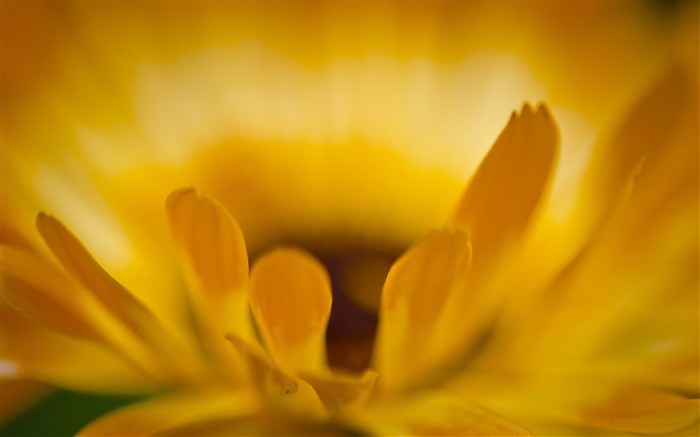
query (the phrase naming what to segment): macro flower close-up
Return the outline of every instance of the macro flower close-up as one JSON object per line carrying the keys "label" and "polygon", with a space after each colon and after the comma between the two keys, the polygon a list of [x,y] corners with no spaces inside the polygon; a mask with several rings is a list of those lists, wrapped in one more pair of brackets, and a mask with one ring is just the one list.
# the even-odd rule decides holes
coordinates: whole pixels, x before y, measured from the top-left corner
{"label": "macro flower close-up", "polygon": [[699,17],[697,1],[409,1],[326,2],[2,0],[2,115],[0,241],[0,434],[10,436],[442,435],[455,436],[537,435],[544,436],[700,435],[700,160]]}

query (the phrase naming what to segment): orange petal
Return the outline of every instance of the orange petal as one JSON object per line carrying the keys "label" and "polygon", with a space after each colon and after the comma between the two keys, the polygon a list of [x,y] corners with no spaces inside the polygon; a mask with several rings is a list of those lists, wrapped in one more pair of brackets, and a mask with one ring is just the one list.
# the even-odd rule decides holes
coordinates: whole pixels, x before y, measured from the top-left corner
{"label": "orange petal", "polygon": [[525,103],[520,114],[514,114],[475,173],[460,201],[450,221],[450,226],[463,230],[469,234],[475,251],[475,266],[486,264],[491,257],[496,254],[503,244],[516,237],[525,229],[544,191],[551,174],[558,148],[558,135],[556,126],[547,109],[540,104],[534,112],[529,105]]}
{"label": "orange petal", "polygon": [[0,427],[43,397],[50,391],[49,387],[38,382],[30,381],[0,380]]}
{"label": "orange petal", "polygon": [[471,247],[466,235],[460,231],[446,229],[432,234],[412,248],[397,261],[389,272],[383,291],[375,350],[374,361],[381,378],[382,387],[386,388],[419,382],[421,377],[434,376],[435,369],[454,353],[454,303],[464,289],[471,260]]}
{"label": "orange petal", "polygon": [[228,390],[210,390],[204,392],[182,393],[134,404],[114,411],[98,419],[81,430],[77,435],[82,436],[142,436],[166,433],[169,430],[190,424],[209,420],[213,421],[248,416],[257,413],[260,407],[254,397],[244,392],[232,392]]}
{"label": "orange petal", "polygon": [[696,426],[700,420],[700,401],[696,399],[687,399],[678,395],[657,390],[635,389],[624,391],[612,398],[605,404],[592,407],[582,412],[582,424],[588,426],[642,434],[661,434],[665,435],[682,430],[694,425]]}
{"label": "orange petal", "polygon": [[324,267],[315,258],[300,250],[285,248],[275,250],[265,255],[257,262],[252,271],[250,285],[250,300],[254,316],[270,355],[284,368],[294,370],[312,370],[320,368],[325,364],[326,354],[325,333],[330,314],[332,298],[329,277]]}
{"label": "orange petal", "polygon": [[[201,290],[208,295],[214,305],[224,302],[226,297],[236,294],[244,298],[248,279],[248,258],[245,243],[239,226],[223,206],[208,197],[200,196],[193,188],[178,190],[169,195],[167,201],[167,210],[169,222],[174,236],[184,254],[194,278]],[[238,308],[239,312],[247,311],[247,303],[244,299],[243,308]],[[230,317],[243,317],[243,314],[231,314]]]}

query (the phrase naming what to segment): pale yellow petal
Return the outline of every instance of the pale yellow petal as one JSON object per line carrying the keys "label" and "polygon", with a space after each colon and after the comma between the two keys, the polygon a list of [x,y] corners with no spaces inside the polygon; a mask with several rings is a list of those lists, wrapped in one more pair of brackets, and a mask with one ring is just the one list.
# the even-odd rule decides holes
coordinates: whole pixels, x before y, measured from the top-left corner
{"label": "pale yellow petal", "polygon": [[482,162],[467,187],[450,221],[450,226],[463,230],[469,234],[474,250],[475,268],[488,263],[504,244],[517,237],[527,226],[548,184],[558,149],[558,135],[556,126],[547,109],[541,105],[534,111],[526,103],[519,114],[514,114]]}
{"label": "pale yellow petal", "polygon": [[455,332],[454,305],[464,292],[471,261],[471,247],[466,235],[460,231],[446,229],[432,234],[404,254],[394,265],[389,273],[383,290],[378,329],[374,354],[374,364],[380,376],[379,384],[384,388],[415,384],[436,376],[434,371],[455,354],[453,341],[460,337]]}
{"label": "pale yellow petal", "polygon": [[157,398],[125,407],[109,413],[93,422],[81,430],[77,435],[86,437],[133,436],[159,435],[171,429],[198,422],[208,420],[214,421],[226,418],[246,417],[257,413],[260,407],[255,397],[245,392],[212,389],[204,392],[181,393]]}
{"label": "pale yellow petal", "polygon": [[324,366],[326,358],[325,333],[330,314],[332,300],[330,280],[324,266],[309,254],[297,249],[284,248],[275,250],[260,258],[253,268],[250,281],[250,300],[253,314],[270,355],[281,367],[296,370],[313,370]]}

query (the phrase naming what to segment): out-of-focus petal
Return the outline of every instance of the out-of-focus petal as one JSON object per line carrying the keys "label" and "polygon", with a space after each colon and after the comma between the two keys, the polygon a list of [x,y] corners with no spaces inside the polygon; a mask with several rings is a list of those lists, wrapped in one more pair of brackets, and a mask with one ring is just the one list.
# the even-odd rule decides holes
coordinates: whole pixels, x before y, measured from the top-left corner
{"label": "out-of-focus petal", "polygon": [[383,290],[379,323],[374,355],[374,363],[380,375],[380,383],[383,388],[388,388],[419,383],[427,377],[434,377],[435,368],[444,363],[446,358],[453,358],[455,353],[453,341],[460,336],[455,331],[455,314],[461,310],[454,307],[459,298],[458,293],[464,293],[472,255],[470,243],[464,232],[453,230],[444,230],[432,234],[411,249],[395,263],[389,273]]}
{"label": "out-of-focus petal", "polygon": [[122,286],[103,269],[78,240],[60,221],[48,215],[42,213],[37,216],[36,224],[38,229],[48,246],[64,268],[77,280],[93,293],[95,297],[103,303],[111,313],[127,325],[136,330],[148,327],[153,324],[153,314],[140,300]]}
{"label": "out-of-focus petal", "polygon": [[316,370],[322,368],[326,362],[325,333],[330,314],[332,300],[330,280],[326,271],[322,264],[310,255],[298,249],[282,248],[273,251],[260,258],[253,268],[250,280],[250,300],[253,314],[270,355],[284,368],[296,371],[303,370]]}
{"label": "out-of-focus petal", "polygon": [[242,392],[212,389],[208,391],[178,394],[157,398],[125,407],[103,416],[82,429],[77,435],[86,437],[103,436],[135,436],[158,435],[170,429],[205,420],[214,420],[225,418],[245,417],[257,413],[260,407],[255,398],[246,392]]}
{"label": "out-of-focus petal", "polygon": [[[130,333],[98,304],[81,285],[73,282],[56,267],[36,254],[20,249],[3,245],[1,261],[2,269],[2,297],[8,304],[52,330],[74,337],[95,342],[126,357],[132,362],[154,376],[160,373],[154,366],[153,356],[136,337]],[[10,325],[3,325],[4,335],[11,335],[7,329],[15,329]]]}
{"label": "out-of-focus petal", "polygon": [[50,391],[50,388],[44,384],[29,380],[6,380],[0,380],[0,426],[2,426],[18,414],[37,401]]}
{"label": "out-of-focus petal", "polygon": [[250,372],[255,383],[266,392],[271,388],[280,393],[287,394],[293,394],[297,392],[299,388],[299,384],[293,377],[288,375],[269,359],[265,352],[261,348],[247,342],[239,337],[230,334],[225,337],[236,349],[239,353],[247,359],[249,366]]}
{"label": "out-of-focus petal", "polygon": [[[335,409],[366,398],[375,381],[377,376],[376,372],[369,370],[360,375],[327,370],[321,372],[307,373],[301,373],[298,380],[288,374],[277,366],[260,347],[246,342],[242,339],[233,335],[227,335],[227,338],[248,362],[249,370],[254,382],[270,399],[279,401],[281,395],[297,395],[305,398],[302,402],[311,405],[312,409],[318,410],[320,406],[316,397],[329,409]],[[308,399],[310,392],[301,389],[308,387],[303,383],[308,383],[313,389],[312,399]]]}
{"label": "out-of-focus petal", "polygon": [[[610,216],[629,195],[637,173],[651,162],[662,162],[669,149],[668,145],[691,103],[688,95],[693,93],[693,88],[688,86],[688,79],[680,68],[676,68],[659,80],[635,105],[612,136],[601,142],[595,152],[585,178],[582,183],[583,192],[574,224],[580,227],[584,238],[590,238],[590,232],[595,232],[609,221]],[[677,178],[666,178],[656,181],[660,188],[681,179]],[[680,166],[689,164],[681,162]]]}
{"label": "out-of-focus petal", "polygon": [[58,268],[34,253],[2,244],[2,256],[0,260],[2,279],[2,297],[14,307],[52,329],[77,337],[101,341],[104,337],[103,329],[95,315],[99,310],[81,287],[71,282]]}
{"label": "out-of-focus petal", "polygon": [[318,396],[308,383],[291,375],[272,361],[267,353],[257,344],[248,342],[234,335],[227,335],[226,337],[240,354],[247,360],[251,385],[256,388],[257,392],[262,394],[268,403],[283,410],[292,411],[305,417],[313,417],[318,418],[323,417],[326,413]]}
{"label": "out-of-focus petal", "polygon": [[540,104],[535,111],[526,103],[519,114],[514,113],[509,122],[492,147],[468,185],[450,221],[451,226],[469,233],[474,249],[474,260],[475,268],[483,266],[506,244],[518,236],[526,227],[546,188],[558,149],[558,135],[556,126],[547,109]]}
{"label": "out-of-focus petal", "polygon": [[37,216],[37,228],[53,253],[69,274],[91,292],[107,309],[112,314],[156,352],[162,355],[172,364],[162,368],[160,373],[164,375],[170,372],[192,372],[194,366],[201,365],[194,355],[183,356],[182,353],[190,350],[181,334],[169,326],[136,296],[124,287],[104,270],[77,238],[59,220],[42,213]]}
{"label": "out-of-focus petal", "polygon": [[109,347],[112,345],[74,339],[43,328],[22,314],[3,303],[0,307],[3,328],[0,334],[0,358],[2,365],[0,377],[3,381],[31,380],[44,382],[70,389],[96,393],[104,392],[130,394],[147,392],[160,386],[158,380],[149,376],[137,365],[131,362],[135,357],[121,355]]}
{"label": "out-of-focus petal", "polygon": [[267,410],[258,415],[243,417],[234,417],[215,420],[204,420],[158,433],[162,437],[221,436],[263,436],[310,437],[314,436],[323,437],[346,437],[350,435],[356,435],[353,428],[331,422],[311,420],[301,417]]}
{"label": "out-of-focus petal", "polygon": [[336,409],[356,402],[366,400],[367,396],[374,385],[378,374],[372,370],[367,370],[360,375],[346,374],[335,372],[330,372],[327,374],[301,374],[300,377],[311,385],[318,396],[325,406],[330,409]]}
{"label": "out-of-focus petal", "polygon": [[386,411],[380,406],[371,413],[370,429],[381,435],[470,436],[528,436],[533,435],[528,429],[475,402],[457,398],[447,393],[435,392],[420,393],[411,398],[407,398],[387,407]]}
{"label": "out-of-focus petal", "polygon": [[[647,368],[665,368],[657,365],[662,352],[673,361],[680,362],[698,359],[697,340],[698,312],[681,310],[698,307],[698,165],[698,107],[686,94],[697,87],[688,86],[681,73],[677,71],[662,79],[635,107],[616,136],[617,142],[609,146],[610,160],[592,167],[601,171],[590,175],[589,195],[609,211],[598,209],[599,224],[593,228],[577,257],[541,299],[537,315],[529,315],[521,309],[526,321],[538,320],[539,333],[522,331],[525,356],[535,357],[534,343],[542,342],[542,364],[557,361],[568,366],[592,357],[600,364],[603,356],[626,362],[630,367],[625,370],[606,364],[628,378],[646,368],[639,363],[648,359],[657,363]],[[655,335],[644,335],[650,324],[655,326]],[[632,347],[632,339],[640,339],[640,334],[647,340]],[[566,330],[552,329],[556,326],[569,326]],[[666,375],[668,382],[679,375]]]}
{"label": "out-of-focus petal", "polygon": [[631,389],[620,392],[605,403],[593,406],[585,410],[582,414],[582,425],[642,434],[653,434],[668,435],[695,425],[696,429],[700,420],[700,401],[696,399],[687,399],[678,395],[661,391],[645,389]]}

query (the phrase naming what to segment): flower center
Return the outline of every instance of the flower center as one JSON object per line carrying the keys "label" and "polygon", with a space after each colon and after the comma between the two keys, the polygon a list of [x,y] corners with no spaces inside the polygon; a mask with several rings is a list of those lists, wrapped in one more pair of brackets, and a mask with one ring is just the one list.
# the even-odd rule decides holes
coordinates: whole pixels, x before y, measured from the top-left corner
{"label": "flower center", "polygon": [[387,272],[397,255],[390,253],[383,253],[371,249],[364,248],[338,253],[322,253],[318,255],[330,273],[333,291],[333,302],[326,340],[329,366],[354,371],[361,371],[370,365],[377,324],[377,313],[382,289]]}

